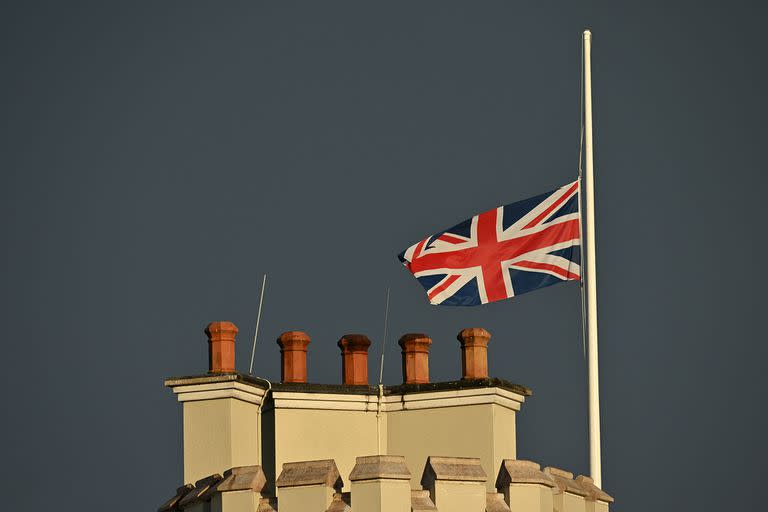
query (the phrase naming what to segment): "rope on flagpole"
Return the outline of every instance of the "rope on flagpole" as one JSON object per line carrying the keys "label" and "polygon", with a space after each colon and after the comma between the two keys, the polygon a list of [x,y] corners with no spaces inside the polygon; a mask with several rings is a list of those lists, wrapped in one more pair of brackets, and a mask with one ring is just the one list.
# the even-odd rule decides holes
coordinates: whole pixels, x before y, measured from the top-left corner
{"label": "rope on flagpole", "polygon": [[579,145],[578,168],[578,173],[580,179],[583,174],[583,166],[582,168],[583,160],[584,138],[584,43],[582,38],[581,46],[580,63],[580,86],[579,109]]}
{"label": "rope on flagpole", "polygon": [[580,230],[579,234],[580,258],[580,280],[579,284],[580,288],[582,341],[583,360],[586,365],[587,359],[587,323],[585,279],[584,280],[585,266],[585,255],[583,245],[583,221],[581,216],[582,208],[582,189],[584,137],[584,42],[582,37],[581,45],[580,64],[580,88],[579,111],[579,145],[578,168],[578,177],[579,185],[578,189],[579,213],[579,226]]}

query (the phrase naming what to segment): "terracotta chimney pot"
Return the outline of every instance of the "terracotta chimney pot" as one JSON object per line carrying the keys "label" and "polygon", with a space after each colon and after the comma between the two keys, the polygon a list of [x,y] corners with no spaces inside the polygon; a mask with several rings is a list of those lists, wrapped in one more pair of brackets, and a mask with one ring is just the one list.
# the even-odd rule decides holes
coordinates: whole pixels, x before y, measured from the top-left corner
{"label": "terracotta chimney pot", "polygon": [[368,350],[371,342],[367,336],[360,334],[346,334],[337,342],[341,350],[342,360],[342,380],[344,385],[368,385]]}
{"label": "terracotta chimney pot", "polygon": [[277,344],[281,347],[281,381],[285,383],[295,382],[296,383],[307,383],[307,347],[310,342],[309,335],[301,331],[288,331],[281,334],[277,340]]}
{"label": "terracotta chimney pot", "polygon": [[231,373],[235,372],[235,339],[238,329],[233,322],[223,321],[209,323],[204,332],[208,336],[209,352],[209,368],[208,373]]}
{"label": "terracotta chimney pot", "polygon": [[429,383],[429,349],[432,341],[426,334],[416,333],[410,333],[402,336],[398,342],[402,349],[402,360],[403,380],[405,384],[420,384]]}
{"label": "terracotta chimney pot", "polygon": [[456,338],[460,341],[462,353],[462,379],[484,379],[488,378],[488,369],[487,346],[492,335],[486,330],[482,328],[470,328],[462,330]]}

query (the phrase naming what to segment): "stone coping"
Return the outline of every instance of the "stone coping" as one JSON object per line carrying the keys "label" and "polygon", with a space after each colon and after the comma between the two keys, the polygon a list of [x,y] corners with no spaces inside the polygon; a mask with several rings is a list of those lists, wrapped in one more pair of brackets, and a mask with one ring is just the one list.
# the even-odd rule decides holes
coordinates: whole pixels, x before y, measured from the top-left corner
{"label": "stone coping", "polygon": [[[402,384],[384,387],[384,396],[443,391],[496,387],[525,396],[532,396],[532,390],[524,386],[497,378],[485,379],[463,379],[451,381],[421,384]],[[377,386],[361,385],[326,384],[304,383],[292,383],[272,382],[272,391],[290,391],[306,393],[344,394],[367,395],[378,395],[379,391]],[[268,386],[266,381],[260,378],[240,373],[225,373],[188,376],[170,377],[163,382],[166,387],[172,387],[227,382],[238,382],[266,390]]]}
{"label": "stone coping", "polygon": [[333,459],[284,463],[283,468],[276,481],[276,486],[281,488],[312,485],[325,485],[333,488],[338,491],[343,487],[343,483],[336,465]]}
{"label": "stone coping", "polygon": [[417,512],[438,511],[435,505],[432,501],[428,490],[411,490],[411,508],[412,512]]}
{"label": "stone coping", "polygon": [[403,456],[383,455],[356,457],[356,463],[349,476],[350,481],[360,481],[381,479],[410,480],[411,474],[407,467]]}
{"label": "stone coping", "polygon": [[[537,462],[507,459],[502,462],[497,481],[498,490],[511,483],[537,484],[559,488],[554,492],[567,492],[583,497],[589,501],[614,502],[614,498],[596,486],[591,478],[581,475],[573,480],[573,474],[558,468],[548,467],[541,471]],[[160,506],[157,512],[173,512],[201,501],[208,501],[215,493],[248,490],[259,493],[263,488],[266,480],[261,466],[240,466],[225,471],[224,476],[213,474],[197,481],[195,485],[187,484],[177,488],[175,495]],[[429,456],[421,482],[425,490],[411,490],[412,512],[437,510],[431,500],[429,488],[437,481],[485,482],[486,477],[478,458]],[[336,491],[330,512],[350,511],[350,493],[341,493],[342,482],[333,459],[285,463],[277,483],[278,487],[287,487],[309,485],[325,485],[333,487]],[[357,457],[357,463],[350,476],[351,481],[392,478],[408,480],[410,476],[403,456],[379,455]],[[487,512],[508,512],[500,493],[487,493]],[[261,497],[257,512],[274,512],[278,509],[276,497]]]}
{"label": "stone coping", "polygon": [[220,492],[244,490],[250,490],[256,492],[261,492],[266,484],[266,477],[260,465],[248,466],[234,467],[224,472],[223,480],[217,486],[216,490]]}
{"label": "stone coping", "polygon": [[259,378],[236,372],[230,373],[220,373],[200,375],[171,377],[167,378],[164,382],[165,387],[170,387],[227,382],[239,382],[257,387],[263,389],[267,389],[267,384],[265,380]]}
{"label": "stone coping", "polygon": [[194,489],[194,486],[191,484],[185,484],[184,486],[178,487],[174,496],[164,503],[158,508],[158,512],[166,512],[176,510],[179,503],[188,493]]}
{"label": "stone coping", "polygon": [[502,461],[496,482],[496,488],[500,490],[509,485],[517,483],[534,484],[540,484],[551,488],[557,486],[552,477],[542,471],[539,464],[531,461],[521,460],[506,459]]}
{"label": "stone coping", "polygon": [[176,506],[179,508],[183,508],[196,502],[201,501],[207,501],[216,490],[216,484],[222,480],[222,476],[219,474],[214,474],[199,480],[195,484],[194,488],[179,501]]}
{"label": "stone coping", "polygon": [[546,467],[543,471],[550,476],[551,476],[555,483],[557,488],[562,492],[566,492],[583,497],[587,497],[589,493],[577,482],[573,478],[573,473],[554,467]]}
{"label": "stone coping", "polygon": [[421,482],[424,488],[429,489],[433,481],[461,481],[486,482],[487,477],[481,465],[479,458],[455,457],[430,456],[427,460]]}
{"label": "stone coping", "polygon": [[[189,484],[177,488],[175,496],[159,507],[158,512],[165,512],[176,511],[201,501],[209,501],[215,493],[232,491],[249,490],[260,493],[267,481],[261,466],[243,466],[230,469],[224,472],[224,477],[218,474],[211,475],[197,481],[195,485]],[[262,510],[269,511],[268,502]],[[258,511],[262,511],[261,505]]]}
{"label": "stone coping", "polygon": [[595,485],[593,479],[583,475],[578,475],[575,480],[582,488],[588,492],[587,499],[594,501],[600,501],[608,503],[614,502],[614,498]]}

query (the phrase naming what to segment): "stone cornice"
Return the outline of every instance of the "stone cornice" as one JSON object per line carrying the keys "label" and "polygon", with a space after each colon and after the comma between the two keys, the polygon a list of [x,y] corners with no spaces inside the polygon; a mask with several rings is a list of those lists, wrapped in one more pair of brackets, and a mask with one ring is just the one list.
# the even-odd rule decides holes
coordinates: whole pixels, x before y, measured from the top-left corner
{"label": "stone cornice", "polygon": [[[271,400],[264,403],[267,409],[304,409],[395,412],[399,411],[490,404],[495,404],[505,408],[518,411],[526,396],[533,394],[528,388],[499,379],[478,379],[424,384],[406,384],[384,387],[380,405],[378,388],[371,386],[332,385],[299,383],[275,383],[271,385]],[[173,390],[180,402],[206,400],[222,398],[233,398],[260,405],[270,384],[265,380],[238,373],[168,378],[164,384]]]}
{"label": "stone cornice", "polygon": [[[494,404],[517,411],[525,400],[524,396],[499,388],[486,388],[462,389],[450,391],[425,392],[412,394],[386,395],[382,397],[380,410],[385,413],[408,410],[429,409],[473,405]],[[305,409],[362,411],[377,412],[379,396],[374,394],[307,393],[291,391],[275,391],[273,388],[271,404],[265,409]]]}
{"label": "stone cornice", "polygon": [[259,405],[261,404],[267,388],[267,384],[242,375],[234,374],[228,374],[174,378],[166,379],[165,385],[171,388],[176,395],[179,402],[195,401],[228,398],[232,398]]}
{"label": "stone cornice", "polygon": [[493,387],[481,388],[460,389],[448,391],[423,392],[419,393],[404,393],[400,395],[393,395],[385,396],[386,411],[391,412],[406,410],[429,409],[460,406],[494,404],[517,411],[526,398],[522,395],[501,388]]}

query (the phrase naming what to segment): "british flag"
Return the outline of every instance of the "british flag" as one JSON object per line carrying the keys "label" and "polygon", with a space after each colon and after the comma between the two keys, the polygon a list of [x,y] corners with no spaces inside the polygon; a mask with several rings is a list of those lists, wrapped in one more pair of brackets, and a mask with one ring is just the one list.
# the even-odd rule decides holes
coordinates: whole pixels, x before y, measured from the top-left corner
{"label": "british flag", "polygon": [[400,254],[399,258],[426,290],[430,303],[438,305],[472,306],[501,300],[564,281],[580,279],[580,237],[579,182],[575,181],[556,190],[479,214],[455,226],[423,239]]}

